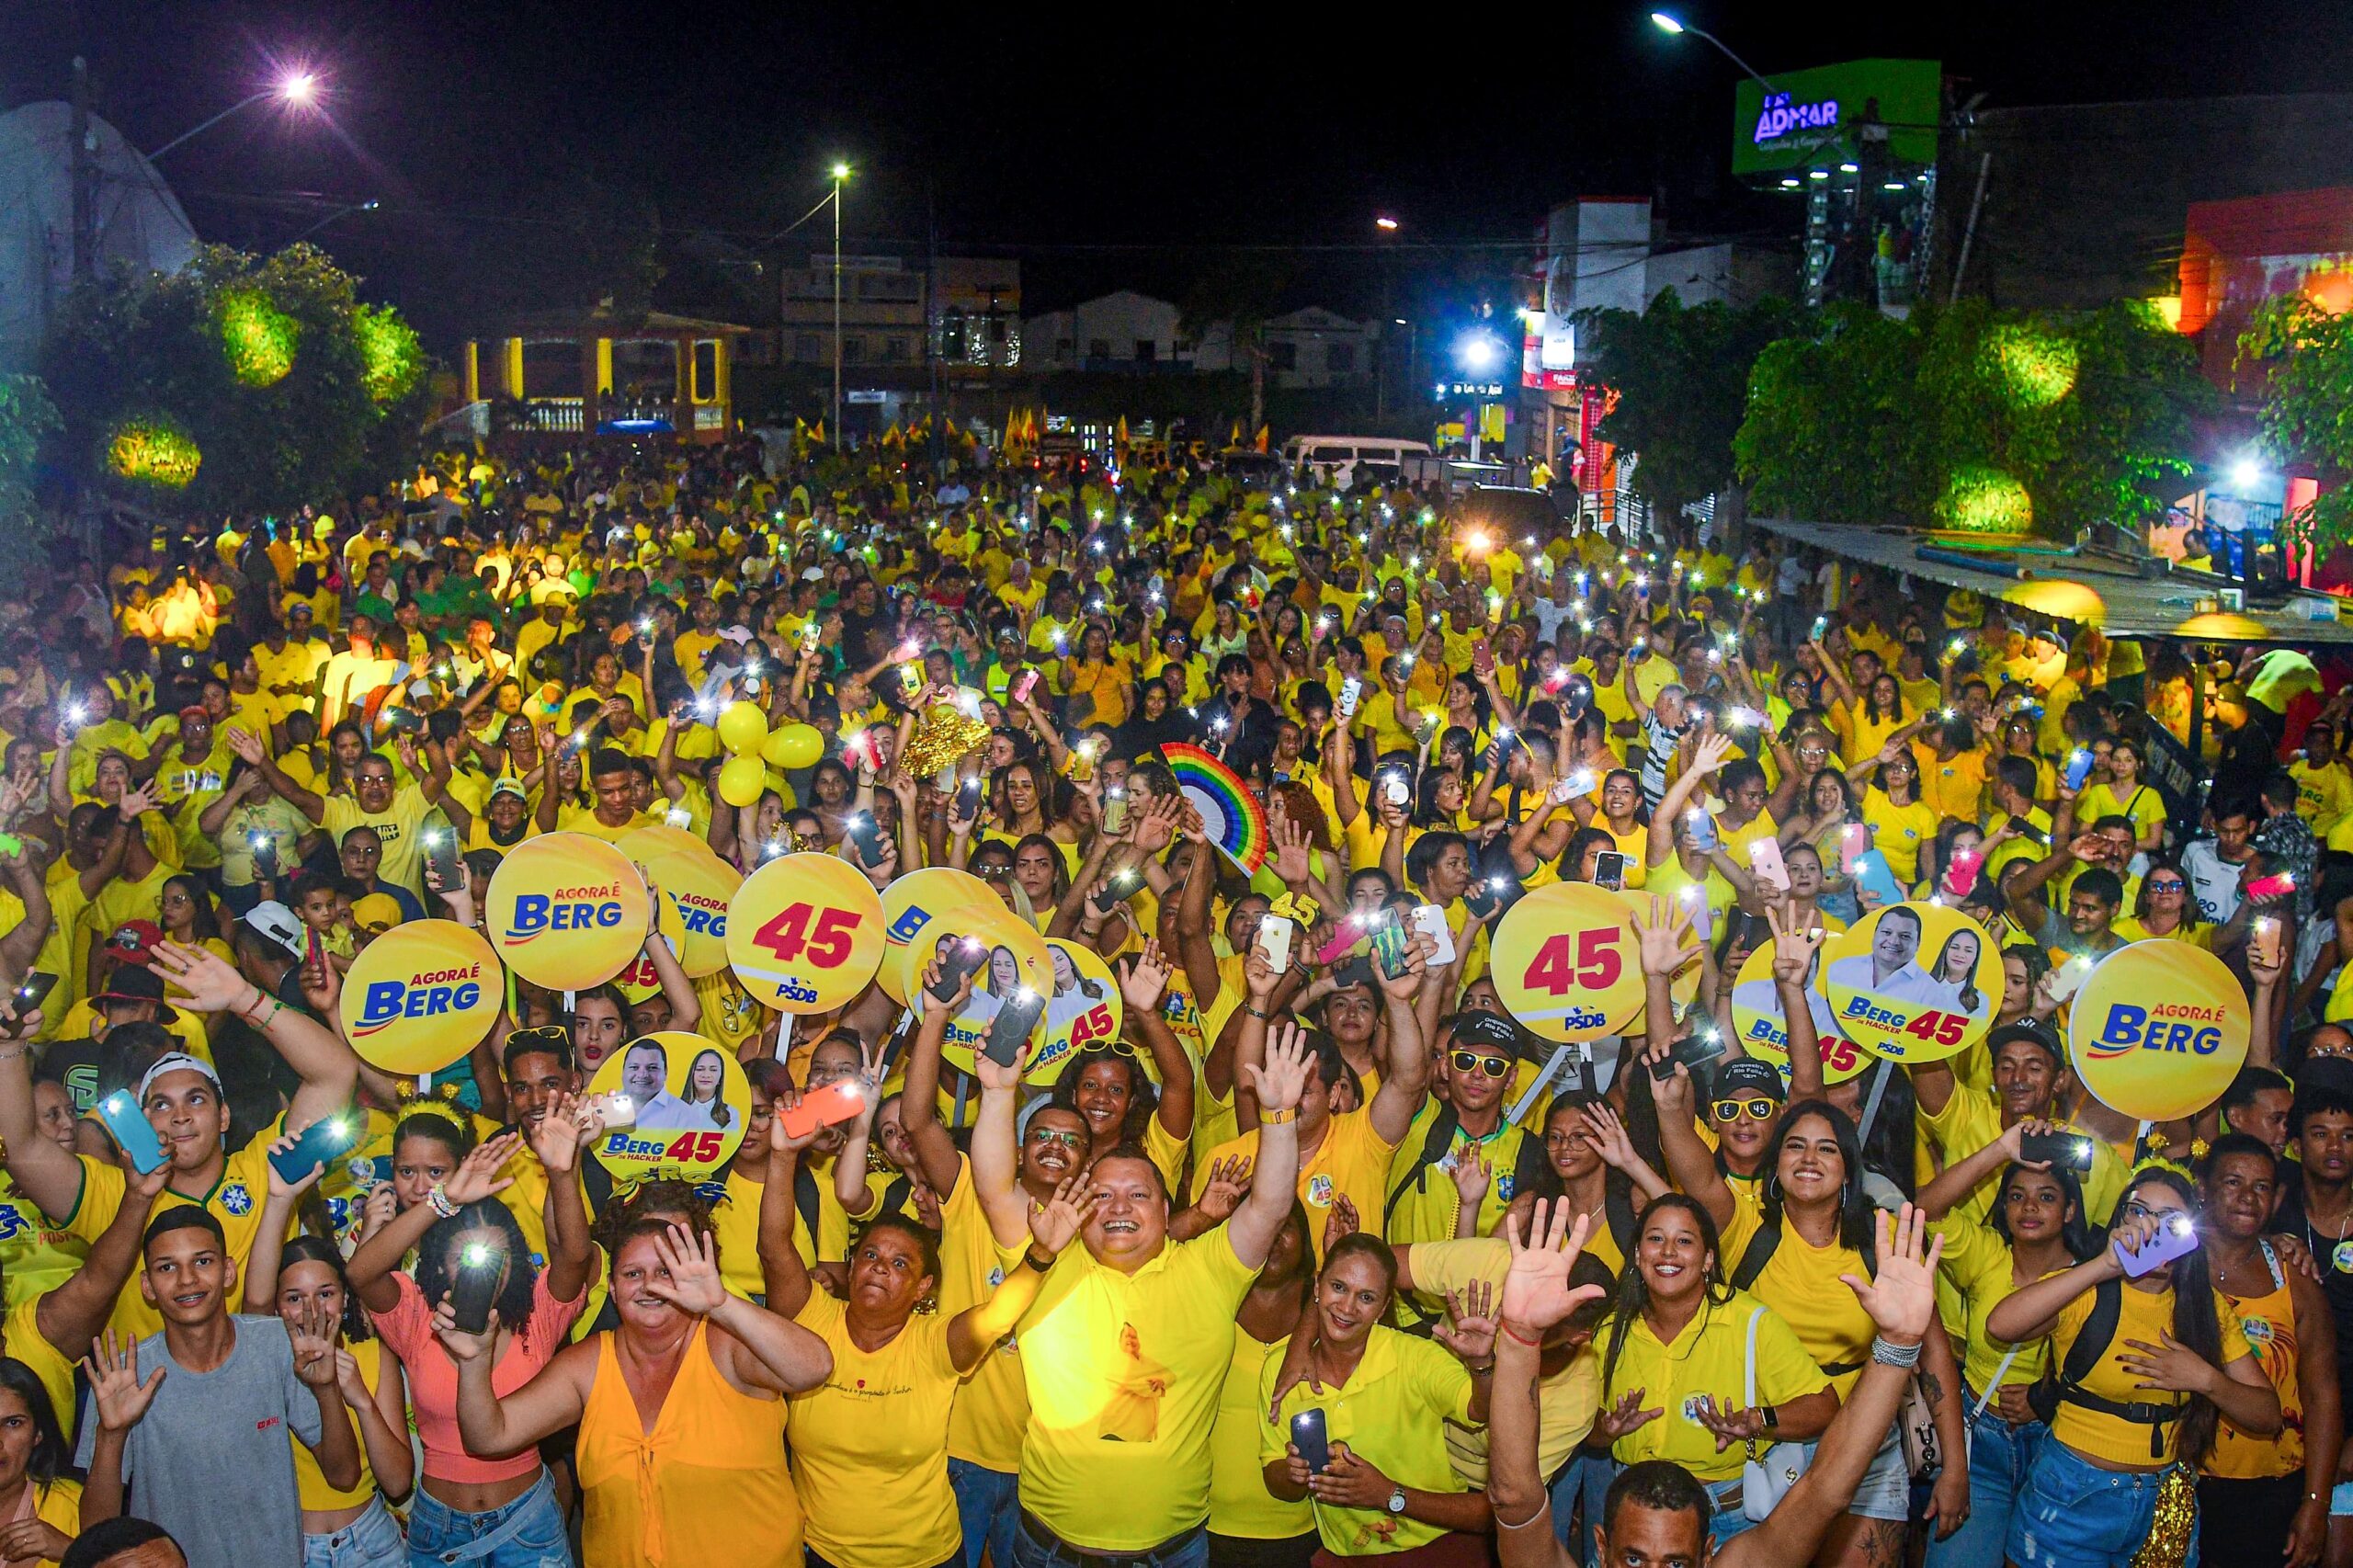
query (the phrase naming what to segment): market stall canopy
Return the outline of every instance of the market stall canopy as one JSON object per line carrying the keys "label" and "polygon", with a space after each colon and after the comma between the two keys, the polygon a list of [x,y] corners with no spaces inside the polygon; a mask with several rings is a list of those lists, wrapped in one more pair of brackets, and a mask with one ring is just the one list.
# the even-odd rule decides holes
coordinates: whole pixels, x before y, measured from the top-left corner
{"label": "market stall canopy", "polygon": [[[2088,619],[2078,611],[2047,607],[2070,589],[2085,597],[2079,602],[2086,609],[2097,605],[2102,628],[2110,638],[2185,637],[2223,642],[2275,642],[2302,645],[2353,645],[2353,623],[2336,619],[2336,601],[2319,595],[2300,595],[2287,608],[2223,614],[2211,608],[2216,587],[2189,574],[2144,576],[2120,559],[2043,545],[1988,550],[1913,529],[1824,524],[1751,517],[1748,525],[1847,560],[1960,588],[2032,614],[2074,620]],[[2306,614],[2308,605],[2325,618]]]}

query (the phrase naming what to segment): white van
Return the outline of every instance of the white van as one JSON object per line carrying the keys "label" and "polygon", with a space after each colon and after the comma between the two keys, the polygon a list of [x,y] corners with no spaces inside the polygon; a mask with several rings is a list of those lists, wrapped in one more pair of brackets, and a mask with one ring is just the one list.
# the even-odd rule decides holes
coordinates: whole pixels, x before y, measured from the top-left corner
{"label": "white van", "polygon": [[[1426,442],[1379,437],[1337,435],[1303,435],[1287,440],[1282,450],[1286,464],[1295,471],[1304,464],[1320,483],[1332,483],[1344,490],[1358,482],[1397,483],[1402,466],[1409,457],[1427,459],[1433,454]],[[1360,472],[1359,465],[1370,465]]]}

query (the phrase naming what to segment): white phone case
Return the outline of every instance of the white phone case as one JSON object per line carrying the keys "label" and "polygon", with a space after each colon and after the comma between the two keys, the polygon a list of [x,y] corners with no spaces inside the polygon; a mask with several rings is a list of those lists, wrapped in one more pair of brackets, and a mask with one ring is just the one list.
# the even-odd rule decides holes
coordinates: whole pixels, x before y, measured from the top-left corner
{"label": "white phone case", "polygon": [[1436,944],[1437,950],[1427,961],[1428,965],[1438,966],[1453,963],[1456,954],[1452,935],[1442,908],[1435,904],[1420,904],[1411,910],[1411,921]]}
{"label": "white phone case", "polygon": [[1289,967],[1295,926],[1293,921],[1288,917],[1268,915],[1261,918],[1256,939],[1258,948],[1269,967],[1279,973]]}

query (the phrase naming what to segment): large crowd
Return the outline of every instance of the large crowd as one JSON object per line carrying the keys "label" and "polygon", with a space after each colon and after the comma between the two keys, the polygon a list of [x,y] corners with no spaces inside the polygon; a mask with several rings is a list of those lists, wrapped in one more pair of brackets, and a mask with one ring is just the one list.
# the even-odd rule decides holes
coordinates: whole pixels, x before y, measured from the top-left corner
{"label": "large crowd", "polygon": [[[744,444],[444,452],[384,494],[51,548],[47,569],[0,617],[0,1563],[322,1567],[810,1564],[840,1568],[1265,1568],[1378,1557],[1406,1565],[1814,1563],[1823,1568],[2353,1564],[2353,1460],[2336,1336],[2353,1318],[2353,842],[2345,675],[2297,652],[2118,639],[1694,518],[1624,525],[1373,475],[1247,474],[1213,458],[912,461],[895,442],[847,453]],[[546,835],[698,856],[734,888],[779,858],[826,857],[896,916],[924,889],[980,886],[983,899],[838,996],[764,989],[739,963],[690,962],[682,887],[649,861],[644,940],[592,984],[478,975],[494,1017],[426,1074],[386,1063],[344,993],[406,926],[493,927],[501,864]],[[2244,1062],[2172,1116],[2095,1096],[2070,1026],[2107,960],[2155,948],[2225,987],[2140,996],[2245,1040]],[[1561,955],[1533,915],[1618,900],[1627,943]],[[1954,1031],[1909,1054],[1831,999],[1857,989]],[[687,1176],[608,1157],[672,1134],[731,1152]],[[1006,923],[1036,936],[1082,1017],[1032,994]]]}

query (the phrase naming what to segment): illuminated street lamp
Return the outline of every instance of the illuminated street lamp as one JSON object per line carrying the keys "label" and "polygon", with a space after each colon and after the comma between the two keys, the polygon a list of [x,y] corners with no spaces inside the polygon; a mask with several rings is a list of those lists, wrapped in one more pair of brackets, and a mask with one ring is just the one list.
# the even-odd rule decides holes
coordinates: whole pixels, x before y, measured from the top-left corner
{"label": "illuminated street lamp", "polygon": [[242,99],[145,155],[151,163],[246,108],[267,99],[276,99],[293,108],[309,108],[315,106],[320,85],[318,76],[309,70],[297,70],[285,74],[270,85]]}
{"label": "illuminated street lamp", "polygon": [[1712,45],[1749,76],[1769,91],[1772,85],[1764,76],[1713,35],[1697,27],[1684,22],[1667,12],[1652,12],[1650,20],[1663,31],[1670,35],[1690,34],[1701,38]]}

